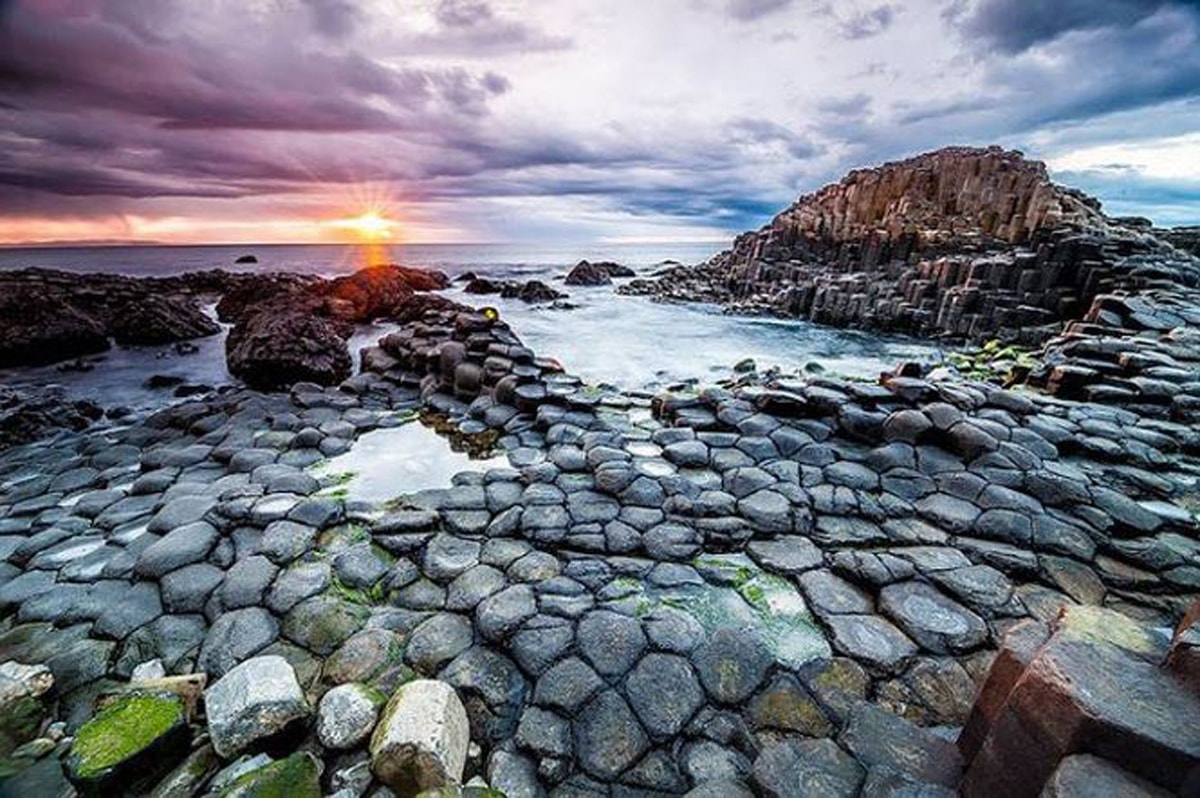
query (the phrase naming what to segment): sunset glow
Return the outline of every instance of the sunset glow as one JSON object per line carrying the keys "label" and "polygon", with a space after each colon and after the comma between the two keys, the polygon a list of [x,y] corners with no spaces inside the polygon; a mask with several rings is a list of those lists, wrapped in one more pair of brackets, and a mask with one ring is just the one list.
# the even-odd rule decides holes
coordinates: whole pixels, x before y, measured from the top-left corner
{"label": "sunset glow", "polygon": [[374,241],[391,239],[398,223],[385,217],[382,213],[376,210],[368,210],[360,215],[352,218],[335,221],[335,226],[349,230],[365,241]]}

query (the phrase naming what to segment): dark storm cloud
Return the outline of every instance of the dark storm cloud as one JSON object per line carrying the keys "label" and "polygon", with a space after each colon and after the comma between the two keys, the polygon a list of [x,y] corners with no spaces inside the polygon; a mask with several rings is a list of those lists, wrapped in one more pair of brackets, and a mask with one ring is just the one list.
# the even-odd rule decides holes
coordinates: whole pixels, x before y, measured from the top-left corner
{"label": "dark storm cloud", "polygon": [[947,10],[947,18],[959,26],[963,34],[982,40],[1002,52],[1018,53],[1053,40],[1072,31],[1084,31],[1104,28],[1130,26],[1166,8],[1198,9],[1200,4],[1197,0],[1053,0],[981,0],[971,9],[963,2],[952,3]]}

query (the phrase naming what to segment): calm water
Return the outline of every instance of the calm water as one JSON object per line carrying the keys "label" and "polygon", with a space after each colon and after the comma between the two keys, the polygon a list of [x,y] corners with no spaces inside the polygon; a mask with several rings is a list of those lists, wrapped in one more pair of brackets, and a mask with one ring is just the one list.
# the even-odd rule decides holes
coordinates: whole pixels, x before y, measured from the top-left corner
{"label": "calm water", "polygon": [[[800,368],[815,362],[832,372],[870,378],[902,359],[931,359],[936,351],[923,342],[834,329],[802,322],[725,316],[716,307],[658,304],[643,298],[618,296],[611,287],[562,287],[561,280],[579,258],[615,260],[648,275],[665,259],[694,264],[715,253],[720,246],[709,243],[662,245],[597,245],[538,247],[511,245],[402,245],[387,247],[297,246],[122,247],[0,250],[0,269],[34,266],[151,276],[217,267],[249,271],[285,270],[324,274],[348,273],[371,262],[389,261],[441,269],[454,276],[469,270],[500,278],[542,279],[569,293],[574,310],[555,309],[487,296],[464,296],[458,283],[446,293],[469,305],[493,304],[525,342],[540,354],[555,357],[571,372],[590,382],[611,384],[628,389],[651,389],[689,378],[711,379],[727,376],[736,362],[750,356],[762,367]],[[223,362],[223,335],[200,341],[200,353],[181,357],[167,347],[115,349],[93,361],[98,365],[90,372],[61,372],[55,367],[0,371],[0,381],[12,384],[61,384],[72,394],[89,397],[107,406],[124,405],[144,410],[171,401],[171,393],[144,388],[141,383],[152,374],[175,375],[192,382],[215,385],[231,381]],[[354,352],[376,340],[390,325],[362,328],[350,343]],[[234,266],[234,260],[242,254],[255,254],[260,263]]]}

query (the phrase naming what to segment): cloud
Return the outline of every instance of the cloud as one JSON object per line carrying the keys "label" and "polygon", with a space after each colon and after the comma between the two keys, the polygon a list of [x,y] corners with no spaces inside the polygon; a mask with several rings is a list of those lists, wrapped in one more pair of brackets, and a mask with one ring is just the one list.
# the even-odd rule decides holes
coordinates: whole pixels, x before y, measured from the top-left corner
{"label": "cloud", "polygon": [[891,4],[882,4],[867,11],[855,14],[839,23],[839,31],[845,38],[855,40],[873,37],[885,31],[891,26],[900,10],[898,6]]}
{"label": "cloud", "polygon": [[793,5],[794,0],[728,0],[726,7],[726,13],[732,18],[744,22],[753,21],[783,10]]}
{"label": "cloud", "polygon": [[350,0],[302,0],[311,13],[315,28],[324,35],[336,39],[343,39],[347,37],[354,31],[359,19],[359,9]]}
{"label": "cloud", "polygon": [[1167,8],[1198,8],[1200,4],[1194,0],[1056,0],[1052,2],[1031,2],[1027,0],[982,0],[968,10],[963,3],[953,3],[948,10],[948,17],[967,37],[978,38],[1004,53],[1019,53],[1054,40],[1071,32],[1130,26]]}

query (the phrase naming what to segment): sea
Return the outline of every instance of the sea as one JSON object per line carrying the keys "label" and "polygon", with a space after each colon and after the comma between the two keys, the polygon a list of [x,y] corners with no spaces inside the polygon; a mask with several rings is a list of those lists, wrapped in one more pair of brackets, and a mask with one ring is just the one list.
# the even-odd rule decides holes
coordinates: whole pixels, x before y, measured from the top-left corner
{"label": "sea", "polygon": [[[0,270],[33,267],[154,277],[212,268],[253,272],[286,271],[335,277],[381,261],[439,269],[456,278],[468,271],[497,279],[539,279],[569,294],[568,309],[463,293],[460,281],[444,293],[466,304],[494,306],[526,344],[540,355],[553,357],[587,382],[650,392],[690,379],[708,383],[731,375],[734,364],[751,357],[760,369],[774,366],[870,379],[902,360],[938,361],[941,352],[924,341],[826,327],[803,321],[729,315],[714,305],[668,304],[616,294],[612,286],[572,287],[560,285],[570,268],[581,259],[616,261],[647,277],[668,261],[690,264],[704,261],[722,249],[720,242],[687,242],[652,244],[484,244],[125,246],[0,249]],[[83,371],[53,366],[0,370],[0,383],[16,387],[57,385],[69,395],[90,399],[104,406],[150,411],[176,400],[171,392],[145,386],[151,375],[175,376],[195,384],[220,385],[235,382],[224,367],[224,333],[198,342],[199,352],[183,355],[171,347],[119,347],[85,360]],[[383,322],[359,328],[350,343],[355,353],[395,327]],[[256,264],[236,264],[242,255],[255,255]]]}

